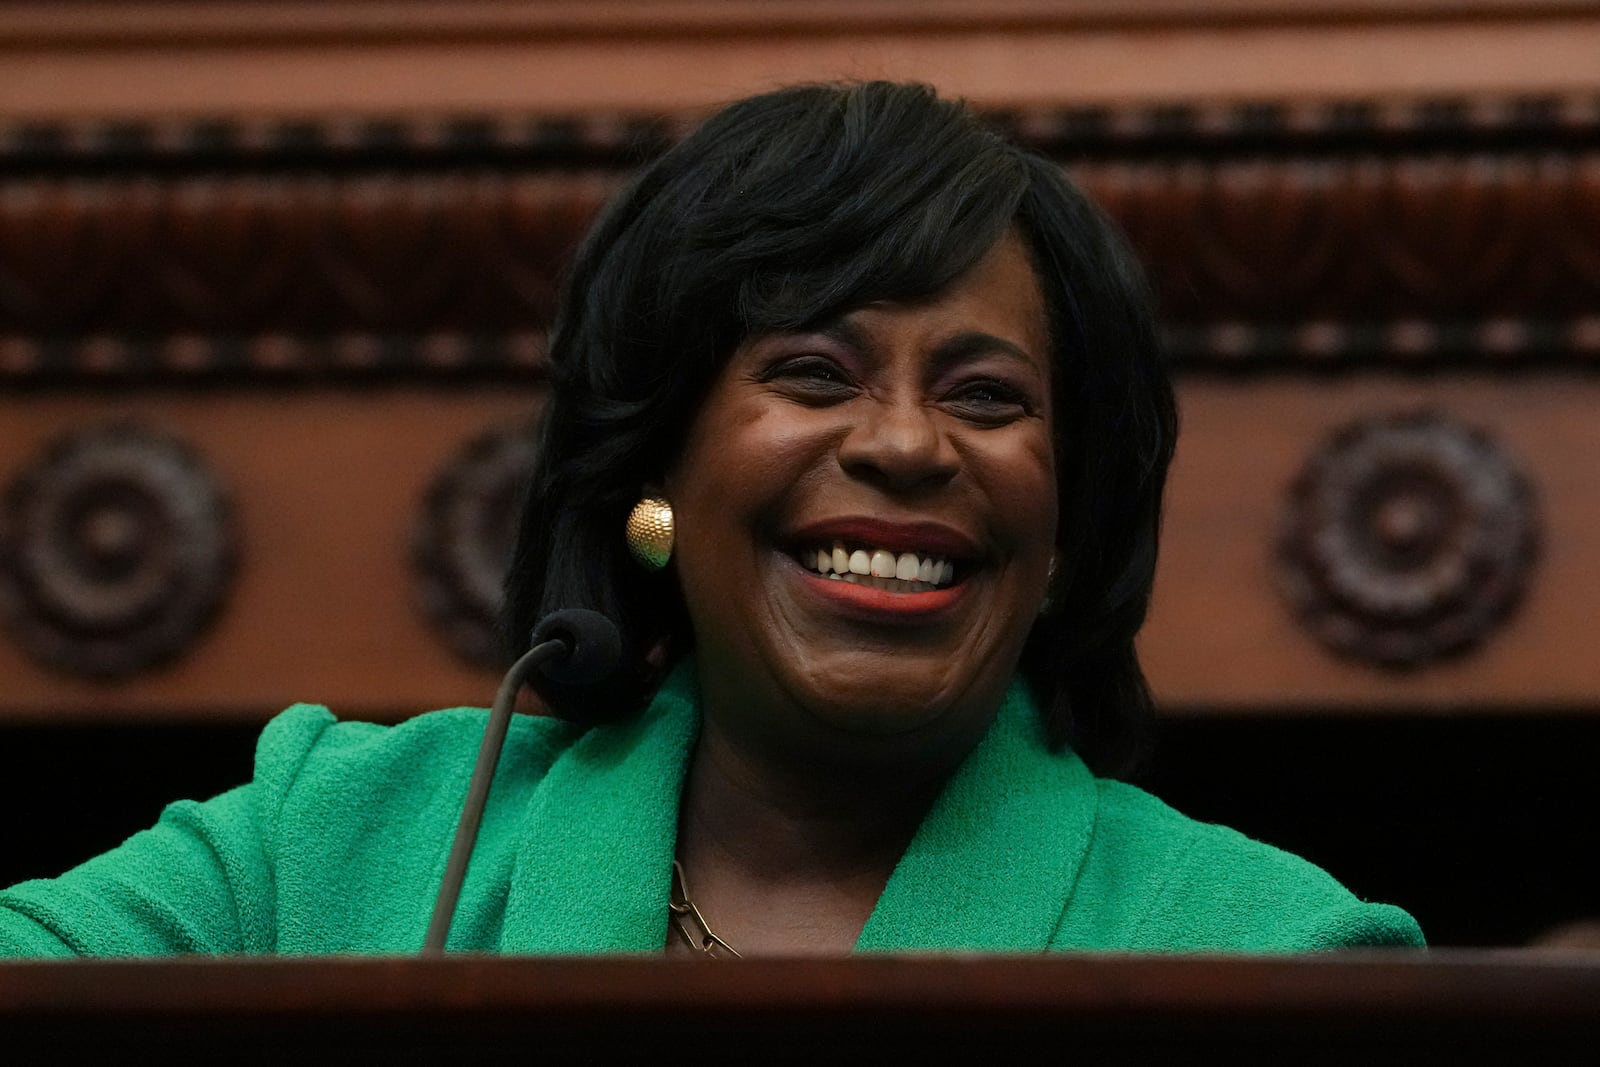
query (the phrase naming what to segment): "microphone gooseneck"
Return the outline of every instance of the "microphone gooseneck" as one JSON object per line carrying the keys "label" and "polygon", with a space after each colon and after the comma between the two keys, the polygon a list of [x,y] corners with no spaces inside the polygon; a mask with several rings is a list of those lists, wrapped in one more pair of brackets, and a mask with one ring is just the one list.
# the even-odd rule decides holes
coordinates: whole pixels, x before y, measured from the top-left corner
{"label": "microphone gooseneck", "polygon": [[443,954],[462,886],[518,693],[527,677],[536,669],[557,683],[582,685],[599,681],[615,670],[621,658],[621,638],[616,626],[604,615],[585,609],[563,609],[547,616],[534,628],[530,650],[518,659],[504,676],[486,726],[422,950],[424,957]]}

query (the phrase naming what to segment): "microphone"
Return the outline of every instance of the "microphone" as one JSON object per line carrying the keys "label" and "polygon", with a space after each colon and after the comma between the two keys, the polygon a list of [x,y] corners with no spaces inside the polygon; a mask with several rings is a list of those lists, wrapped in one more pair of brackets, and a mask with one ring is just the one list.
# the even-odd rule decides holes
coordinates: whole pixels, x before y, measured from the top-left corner
{"label": "microphone", "polygon": [[616,625],[606,616],[588,609],[573,608],[556,611],[542,619],[533,630],[531,644],[536,649],[545,642],[553,639],[565,642],[566,654],[540,663],[540,672],[551,681],[571,685],[588,685],[602,680],[616,670],[622,657],[621,637]]}
{"label": "microphone", "polygon": [[536,669],[554,682],[571,685],[593,684],[613,672],[621,661],[621,637],[616,625],[606,616],[591,610],[574,608],[555,611],[541,620],[533,630],[530,649],[515,662],[503,679],[488,720],[422,950],[422,956],[441,956],[453,921],[456,906],[518,693],[527,677]]}

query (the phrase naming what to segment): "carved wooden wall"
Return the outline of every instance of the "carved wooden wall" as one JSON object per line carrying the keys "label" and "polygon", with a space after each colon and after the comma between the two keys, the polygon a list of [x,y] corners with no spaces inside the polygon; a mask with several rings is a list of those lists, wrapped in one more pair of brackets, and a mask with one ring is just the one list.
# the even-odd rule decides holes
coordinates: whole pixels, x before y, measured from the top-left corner
{"label": "carved wooden wall", "polygon": [[716,100],[799,75],[883,74],[932,78],[1071,171],[1129,232],[1155,277],[1186,416],[1145,660],[1166,706],[1178,710],[1589,708],[1600,689],[1588,666],[1589,605],[1600,589],[1600,496],[1589,478],[1600,353],[1600,79],[1580,57],[1600,52],[1600,12],[1560,0],[1005,2],[780,1],[248,3],[208,0],[0,3],[0,678],[0,717],[10,721],[253,719],[302,697],[377,716],[484,698],[492,681],[487,628],[517,473],[529,459],[517,432],[538,410],[542,336],[563,260],[612,188]]}
{"label": "carved wooden wall", "polygon": [[[542,334],[563,260],[602,202],[630,168],[681,133],[684,115],[639,113],[571,119],[22,124],[0,137],[0,419],[4,419],[0,712],[9,717],[260,715],[301,697],[372,715],[481,699],[491,683],[486,631],[517,475],[529,458],[516,433],[538,406]],[[1589,606],[1600,592],[1600,491],[1587,474],[1600,440],[1594,371],[1600,352],[1600,96],[1516,96],[1412,101],[1001,110],[993,119],[1068,168],[1126,229],[1153,271],[1187,419],[1173,482],[1163,563],[1145,652],[1157,691],[1172,708],[1594,706],[1600,686],[1589,666]]]}
{"label": "carved wooden wall", "polygon": [[293,700],[327,701],[345,716],[387,718],[490,696],[487,635],[511,502],[540,397],[542,338],[562,262],[611,189],[717,102],[783,81],[852,76],[919,77],[961,96],[1072,172],[1129,232],[1155,277],[1185,418],[1144,659],[1167,714],[1152,786],[1184,811],[1229,823],[1322,862],[1364,895],[1401,901],[1439,943],[1504,943],[1594,911],[1589,753],[1600,738],[1592,604],[1600,597],[1600,149],[1600,12],[1583,0],[1071,0],[0,0],[0,808],[55,813],[10,827],[0,881],[53,872],[149,823],[165,800],[213,793],[246,778],[255,724]]}

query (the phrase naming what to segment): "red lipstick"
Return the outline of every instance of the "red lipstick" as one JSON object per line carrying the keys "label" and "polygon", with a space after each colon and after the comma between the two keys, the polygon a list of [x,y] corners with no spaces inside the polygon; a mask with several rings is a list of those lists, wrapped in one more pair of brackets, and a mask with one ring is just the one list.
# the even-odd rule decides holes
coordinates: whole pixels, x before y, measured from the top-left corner
{"label": "red lipstick", "polygon": [[825,610],[857,621],[880,624],[932,621],[952,610],[970,592],[970,586],[965,583],[919,592],[892,592],[840,578],[831,578],[804,567],[786,555],[782,555],[800,587],[801,595]]}

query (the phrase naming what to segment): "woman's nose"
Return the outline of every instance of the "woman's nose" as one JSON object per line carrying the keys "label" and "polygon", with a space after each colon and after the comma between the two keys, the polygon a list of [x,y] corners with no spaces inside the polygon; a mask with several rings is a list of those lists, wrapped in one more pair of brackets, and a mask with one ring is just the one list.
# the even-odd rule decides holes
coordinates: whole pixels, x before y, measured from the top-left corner
{"label": "woman's nose", "polygon": [[941,484],[955,475],[960,461],[954,445],[941,426],[937,412],[930,410],[918,399],[883,400],[854,406],[856,421],[840,446],[838,456],[841,467],[852,475],[881,483],[886,487],[902,491]]}

